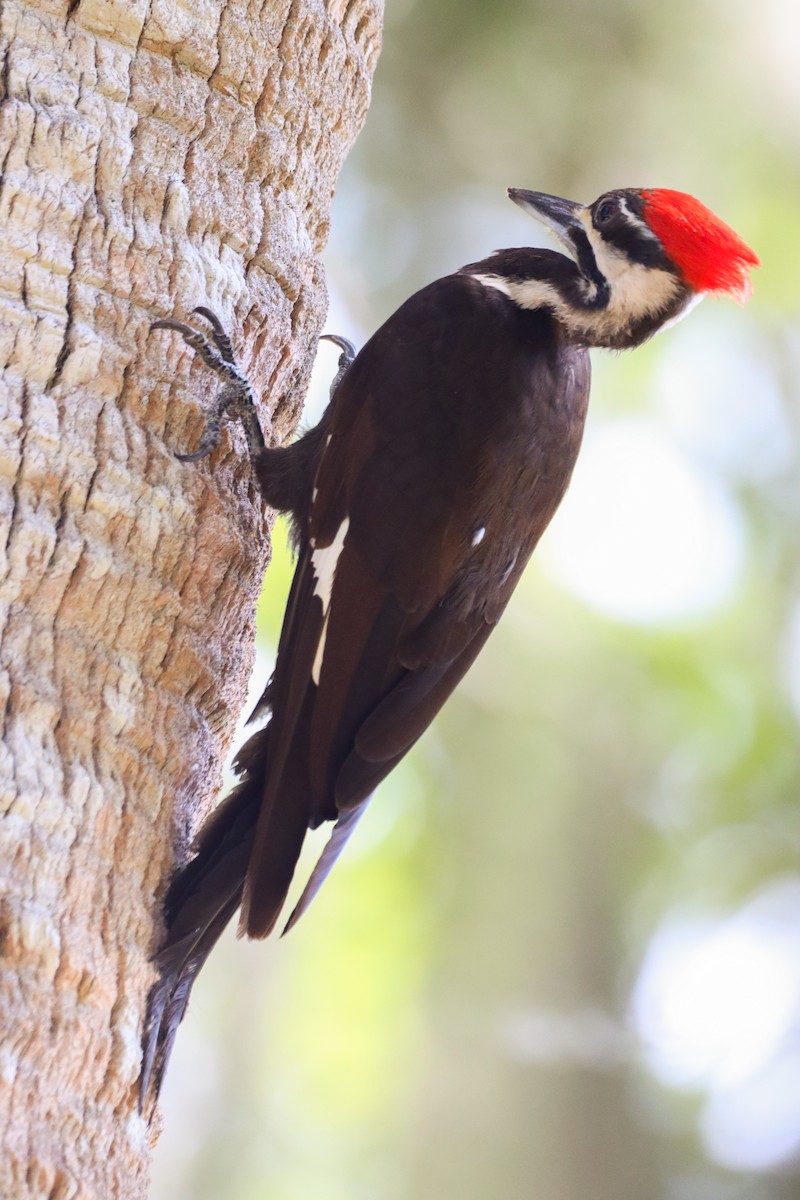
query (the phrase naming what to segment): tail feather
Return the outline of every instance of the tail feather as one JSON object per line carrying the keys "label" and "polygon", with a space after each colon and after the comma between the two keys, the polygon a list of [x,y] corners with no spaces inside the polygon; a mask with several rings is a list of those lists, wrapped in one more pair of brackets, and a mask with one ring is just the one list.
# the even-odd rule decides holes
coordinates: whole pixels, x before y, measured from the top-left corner
{"label": "tail feather", "polygon": [[[269,730],[269,726],[255,732],[242,747],[233,763],[240,776],[240,782],[206,820],[195,841],[194,856],[173,877],[163,902],[168,933],[167,946],[188,932],[197,908],[196,922],[201,926],[207,905],[213,906],[217,895],[226,888],[228,874],[233,880],[239,867],[237,849],[244,855],[245,861],[237,882],[242,883],[262,796],[265,776]],[[215,874],[219,877],[217,887],[210,880]]]}
{"label": "tail feather", "polygon": [[346,811],[337,819],[330,837],[305,886],[285,926],[282,936],[289,932],[307,910],[331,871],[364,811],[369,801],[369,797],[361,804]]}
{"label": "tail feather", "polygon": [[241,887],[227,902],[222,905],[198,938],[187,937],[161,951],[157,960],[161,974],[149,993],[143,1041],[143,1057],[139,1096],[139,1110],[142,1111],[152,1086],[155,1101],[158,1097],[177,1033],[186,1010],[194,981],[219,937],[241,903]]}
{"label": "tail feather", "polygon": [[[279,781],[268,780],[264,795],[247,871],[239,930],[254,938],[266,937],[275,925],[289,889],[310,822],[311,806],[307,744],[306,738],[299,737],[285,763]],[[306,717],[303,728],[307,732],[308,722]],[[307,705],[301,715],[306,715]]]}
{"label": "tail feather", "polygon": [[158,1097],[178,1027],[185,1013],[193,983],[221,934],[241,904],[245,877],[262,796],[266,766],[268,728],[256,732],[241,750],[236,764],[245,771],[239,784],[209,818],[198,837],[195,856],[173,877],[164,901],[167,934],[155,960],[160,975],[149,993],[143,1040],[143,1061],[139,1098],[141,1111],[151,1090]]}

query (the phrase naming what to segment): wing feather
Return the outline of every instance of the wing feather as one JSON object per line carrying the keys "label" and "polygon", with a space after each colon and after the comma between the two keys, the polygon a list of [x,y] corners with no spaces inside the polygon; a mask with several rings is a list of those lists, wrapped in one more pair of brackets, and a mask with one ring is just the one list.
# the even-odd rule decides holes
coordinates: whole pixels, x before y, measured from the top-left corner
{"label": "wing feather", "polygon": [[[523,567],[566,488],[580,439],[588,385],[587,355],[575,349],[569,371],[548,356],[552,326],[547,315],[520,312],[499,293],[486,301],[485,290],[465,276],[450,276],[413,297],[370,340],[345,375],[335,395],[316,469],[306,528],[299,530],[302,552],[289,603],[270,694],[273,710],[266,784],[246,883],[242,923],[250,935],[262,936],[272,927],[292,876],[306,827],[329,819],[337,822],[329,849],[324,852],[290,923],[305,909],[339,853],[370,793],[421,735],[477,655],[502,612]],[[333,577],[326,576],[325,603],[316,592],[312,556],[329,546],[337,552]],[[567,394],[568,380],[585,382]]]}
{"label": "wing feather", "polygon": [[247,870],[239,928],[254,937],[265,937],[273,927],[289,886],[310,818],[310,791],[308,771],[308,751],[310,716],[313,705],[312,668],[324,622],[322,600],[313,592],[315,583],[311,560],[311,547],[303,549],[295,574],[280,639],[277,663],[271,687],[273,715],[269,727],[268,756],[264,789]]}

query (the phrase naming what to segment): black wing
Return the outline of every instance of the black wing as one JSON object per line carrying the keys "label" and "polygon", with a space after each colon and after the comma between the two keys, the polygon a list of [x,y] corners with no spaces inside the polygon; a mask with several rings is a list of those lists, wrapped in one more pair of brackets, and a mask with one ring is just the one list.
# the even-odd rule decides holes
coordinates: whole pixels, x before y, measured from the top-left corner
{"label": "black wing", "polygon": [[566,488],[580,441],[588,389],[586,354],[560,344],[547,314],[522,312],[503,295],[465,276],[451,276],[418,293],[392,317],[364,348],[339,386],[315,478],[313,498],[274,675],[268,770],[244,892],[241,926],[251,936],[265,936],[274,925],[288,889],[306,829],[327,820],[338,821],[332,843],[291,919],[303,912],[355,823],[347,815],[361,809],[373,790],[417,740],[475,658],[503,610],[527,560]]}

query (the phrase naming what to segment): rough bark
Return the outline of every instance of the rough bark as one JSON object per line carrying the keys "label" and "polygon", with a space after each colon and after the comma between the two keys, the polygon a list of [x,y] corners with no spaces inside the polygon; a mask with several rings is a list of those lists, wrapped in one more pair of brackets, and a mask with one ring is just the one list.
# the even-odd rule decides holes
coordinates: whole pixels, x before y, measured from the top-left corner
{"label": "rough bark", "polygon": [[0,1194],[5,1197],[135,1197],[145,1191],[149,1137],[136,1109],[143,1004],[153,974],[147,960],[159,935],[158,894],[189,830],[212,800],[251,664],[254,604],[268,553],[265,514],[252,489],[241,433],[231,428],[210,462],[187,468],[171,455],[196,445],[213,381],[176,337],[148,330],[151,320],[206,304],[222,315],[280,440],[296,423],[326,301],[319,260],[335,178],[366,113],[383,0],[4,0],[0,4],[0,357],[3,367],[0,478],[0,710],[3,716],[0,932],[0,1106],[3,1135]]}

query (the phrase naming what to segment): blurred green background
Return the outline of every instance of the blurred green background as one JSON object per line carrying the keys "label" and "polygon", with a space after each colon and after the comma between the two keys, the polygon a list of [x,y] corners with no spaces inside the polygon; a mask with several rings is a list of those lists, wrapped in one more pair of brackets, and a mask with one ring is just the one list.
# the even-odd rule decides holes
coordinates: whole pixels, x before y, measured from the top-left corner
{"label": "blurred green background", "polygon": [[[336,194],[327,264],[332,303],[328,328],[361,342],[412,290],[500,246],[541,242],[540,230],[504,198],[507,185],[527,187],[588,201],[610,186],[666,186],[694,192],[735,227],[763,258],[748,308],[708,299],[688,320],[628,357],[596,354],[590,427],[572,489],[491,644],[435,726],[380,792],[311,913],[286,940],[248,946],[227,935],[198,983],[164,1090],[165,1130],[156,1152],[153,1196],[258,1200],[790,1200],[800,1193],[800,834],[798,819],[800,675],[798,424],[800,216],[800,16],[791,0],[675,0],[669,5],[621,0],[390,0],[371,113]],[[259,627],[262,683],[277,635],[292,564],[280,537]],[[308,413],[319,412],[336,359],[324,348]]]}

